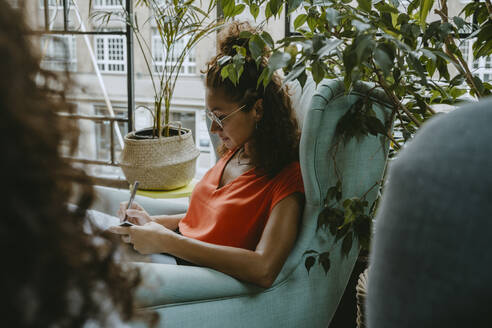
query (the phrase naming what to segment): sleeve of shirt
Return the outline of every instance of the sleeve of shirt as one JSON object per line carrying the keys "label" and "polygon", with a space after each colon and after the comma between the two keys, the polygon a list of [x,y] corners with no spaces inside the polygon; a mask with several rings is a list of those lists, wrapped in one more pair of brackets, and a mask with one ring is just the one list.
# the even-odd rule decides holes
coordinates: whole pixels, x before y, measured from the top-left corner
{"label": "sleeve of shirt", "polygon": [[283,171],[282,170],[276,178],[275,177],[276,182],[273,188],[272,193],[272,200],[269,212],[271,212],[277,203],[286,197],[293,193],[298,192],[304,193],[304,187],[299,162],[295,162],[286,167]]}

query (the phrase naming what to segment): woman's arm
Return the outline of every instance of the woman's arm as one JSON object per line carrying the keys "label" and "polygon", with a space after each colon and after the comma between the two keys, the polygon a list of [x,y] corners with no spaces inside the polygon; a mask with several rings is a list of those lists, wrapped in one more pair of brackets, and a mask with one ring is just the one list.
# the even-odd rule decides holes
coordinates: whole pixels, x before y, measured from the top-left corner
{"label": "woman's arm", "polygon": [[165,215],[160,215],[150,216],[151,220],[171,230],[176,230],[181,219],[183,219],[185,215],[185,213],[181,213],[183,214]]}
{"label": "woman's arm", "polygon": [[136,202],[133,202],[130,209],[126,209],[128,202],[125,201],[121,203],[117,214],[122,221],[126,214],[128,218],[128,221],[138,225],[144,225],[152,221],[157,223],[169,229],[175,231],[178,227],[179,221],[184,217],[186,213],[170,215],[158,215],[150,216],[144,208]]}
{"label": "woman's arm", "polygon": [[129,227],[113,227],[112,232],[130,235],[130,242],[134,244],[134,248],[142,254],[165,252],[199,265],[210,267],[244,281],[250,282],[267,288],[272,285],[281,269],[293,246],[297,236],[298,227],[304,203],[304,195],[300,193],[295,193],[280,201],[273,209],[255,251],[234,247],[222,246],[204,242],[176,234],[155,223],[150,223],[143,226]]}

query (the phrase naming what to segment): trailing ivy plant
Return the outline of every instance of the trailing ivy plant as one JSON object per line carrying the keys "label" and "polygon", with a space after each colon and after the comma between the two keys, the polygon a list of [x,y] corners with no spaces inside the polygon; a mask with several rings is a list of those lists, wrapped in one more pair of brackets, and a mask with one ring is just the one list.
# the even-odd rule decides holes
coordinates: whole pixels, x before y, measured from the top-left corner
{"label": "trailing ivy plant", "polygon": [[[382,134],[391,139],[391,150],[394,155],[406,141],[410,140],[421,125],[436,113],[435,107],[443,104],[454,105],[466,98],[478,99],[491,94],[492,85],[481,80],[470,68],[459,47],[463,41],[459,32],[470,31],[468,38],[473,44],[473,55],[475,59],[492,54],[492,6],[490,0],[469,3],[457,16],[449,16],[447,0],[413,0],[405,7],[396,0],[306,0],[219,0],[225,19],[233,19],[237,12],[247,10],[257,19],[260,7],[264,7],[266,20],[281,16],[283,11],[301,13],[294,19],[294,34],[275,42],[267,32],[245,33],[241,35],[245,40],[243,47],[236,47],[236,56],[223,58],[222,77],[236,83],[241,75],[243,63],[247,53],[258,63],[268,57],[268,63],[258,81],[258,88],[267,85],[274,71],[281,69],[285,76],[285,82],[296,80],[304,87],[309,74],[318,85],[324,78],[343,78],[346,91],[350,92],[355,81],[370,81],[384,92],[393,105],[393,122],[380,122],[364,103],[359,103],[344,116],[338,124],[336,136],[346,141],[368,134]],[[355,240],[363,250],[368,248],[375,203],[370,206],[363,195],[358,198],[342,200],[341,181],[328,189],[324,208],[318,219],[318,229],[323,229],[335,236],[336,242],[342,242],[342,253],[347,254]],[[317,260],[328,273],[329,267],[330,250],[322,252],[311,250],[306,253],[305,265],[308,271]],[[431,21],[428,16],[433,10],[439,20]],[[388,132],[391,125],[395,127],[393,135]],[[265,21],[257,21],[261,27]]]}

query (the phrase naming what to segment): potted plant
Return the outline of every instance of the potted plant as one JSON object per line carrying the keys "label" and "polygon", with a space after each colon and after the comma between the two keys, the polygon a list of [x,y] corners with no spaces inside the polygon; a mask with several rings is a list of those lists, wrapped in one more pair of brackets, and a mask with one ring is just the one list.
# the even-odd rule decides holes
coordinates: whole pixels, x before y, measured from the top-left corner
{"label": "potted plant", "polygon": [[[394,105],[393,122],[397,133],[389,134],[385,125],[372,119],[369,112],[361,111],[367,118],[360,115],[354,115],[353,121],[345,120],[344,124],[350,127],[339,131],[345,139],[368,133],[382,134],[391,139],[393,155],[408,141],[425,121],[436,114],[435,106],[454,105],[465,99],[478,99],[491,94],[492,85],[473,74],[459,46],[464,40],[463,31],[472,32],[465,38],[473,42],[474,60],[492,54],[492,6],[489,1],[468,3],[460,13],[451,16],[448,9],[447,0],[413,0],[404,5],[397,0],[356,0],[301,1],[283,0],[266,0],[265,5],[265,16],[267,20],[280,15],[284,7],[288,8],[288,15],[294,11],[298,14],[293,23],[295,33],[274,43],[266,33],[244,33],[243,37],[249,39],[243,47],[249,47],[251,55],[258,60],[261,56],[268,55],[269,61],[257,84],[266,86],[274,70],[281,69],[286,73],[285,81],[297,80],[303,87],[309,74],[317,84],[324,78],[343,78],[348,93],[355,81],[370,81],[385,92]],[[324,221],[320,226],[335,232],[343,244],[342,251],[349,251],[353,241],[358,241],[363,248],[368,249],[372,216],[367,213],[371,205],[361,199],[342,200],[337,197],[341,192],[339,184],[326,190],[328,202],[336,198],[342,220],[334,220],[328,224]],[[239,78],[230,71],[241,72],[242,61],[234,58],[222,68],[222,75],[234,82]],[[235,17],[236,6],[245,6],[232,0],[221,0],[225,19]],[[321,264],[330,259],[327,253],[312,252],[306,259],[306,266],[310,267],[317,261]],[[354,224],[359,215],[367,222],[367,227],[360,232],[355,229]],[[257,2],[244,1],[255,18]],[[238,48],[235,57],[242,57],[246,50]],[[325,220],[326,212],[320,214],[320,220]],[[326,211],[332,211],[331,205],[327,204]],[[351,217],[347,220],[343,219],[350,212]],[[343,224],[332,227],[337,221]],[[433,12],[435,19],[430,17]]]}
{"label": "potted plant", "polygon": [[169,118],[172,96],[185,59],[190,53],[196,44],[216,30],[220,24],[215,20],[209,18],[215,14],[215,2],[211,1],[206,8],[197,7],[192,0],[177,0],[171,1],[149,0],[137,1],[137,6],[148,7],[152,15],[143,24],[153,24],[157,30],[163,46],[162,70],[154,70],[155,64],[154,58],[150,52],[151,48],[142,34],[142,29],[135,17],[129,15],[122,2],[123,11],[96,11],[90,16],[107,23],[114,17],[125,22],[134,32],[135,39],[143,58],[152,83],[154,94],[154,103],[153,108],[143,107],[149,110],[152,115],[153,123],[152,127],[130,132],[124,139],[125,144],[121,156],[120,165],[129,183],[140,181],[140,189],[157,190],[169,190],[181,187],[189,183],[195,174],[196,159],[199,155],[199,150],[195,147],[190,129],[182,128],[179,122],[170,122]]}
{"label": "potted plant", "polygon": [[[369,81],[383,91],[393,104],[393,119],[388,125],[371,118],[369,112],[359,108],[359,114],[344,120],[344,129],[340,129],[341,137],[347,139],[370,133],[383,135],[391,139],[390,156],[395,156],[404,145],[427,120],[438,112],[438,106],[452,106],[464,101],[474,100],[491,95],[492,85],[473,72],[470,68],[461,45],[466,41],[472,43],[473,60],[492,55],[492,6],[490,0],[471,2],[458,13],[450,13],[447,0],[415,0],[406,2],[395,0],[330,0],[324,1],[264,0],[266,20],[279,15],[286,7],[289,14],[296,11],[297,15],[293,21],[294,33],[275,43],[265,35],[258,33],[242,35],[250,40],[244,43],[255,60],[267,54],[270,60],[258,82],[259,86],[267,84],[273,71],[281,68],[286,75],[285,81],[297,80],[303,87],[309,75],[318,84],[325,78],[342,78],[349,93],[355,81]],[[359,198],[343,199],[340,180],[336,186],[327,187],[325,210],[320,213],[317,225],[327,233],[335,235],[343,255],[351,250],[354,241],[366,255],[370,244],[371,228],[378,201],[369,205],[362,194]],[[332,249],[306,251],[305,265],[308,271],[317,263],[323,267],[328,275]],[[241,72],[241,60],[227,61],[221,72],[233,82],[239,78],[230,71]],[[236,4],[234,0],[221,0],[225,18],[233,18]],[[256,13],[257,2],[244,1],[252,14]],[[238,48],[235,57],[240,58],[246,51]],[[381,188],[385,181],[381,181],[376,187]],[[392,134],[389,125],[395,126]]]}

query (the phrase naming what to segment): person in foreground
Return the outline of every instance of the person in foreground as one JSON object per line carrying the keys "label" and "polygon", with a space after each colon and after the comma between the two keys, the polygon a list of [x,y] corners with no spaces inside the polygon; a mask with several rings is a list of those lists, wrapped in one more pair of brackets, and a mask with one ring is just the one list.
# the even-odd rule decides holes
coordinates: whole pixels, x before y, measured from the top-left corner
{"label": "person in foreground", "polygon": [[[65,99],[65,88],[71,84],[66,74],[56,75],[40,68],[40,58],[31,47],[31,39],[34,35],[25,24],[22,9],[15,10],[4,0],[0,0],[0,125],[3,155],[0,162],[2,190],[2,209],[0,231],[0,248],[2,252],[2,267],[0,271],[0,289],[2,293],[0,304],[0,327],[7,327],[117,327],[126,326],[123,322],[135,318],[133,292],[140,279],[137,270],[124,270],[114,261],[116,243],[110,241],[111,234],[104,235],[96,231],[92,234],[85,233],[86,223],[85,213],[93,198],[92,186],[88,177],[61,157],[60,151],[62,138],[75,146],[78,137],[76,123],[72,120],[64,119],[56,112],[70,112],[71,108]],[[71,208],[67,205],[69,201],[77,205]]]}
{"label": "person in foreground", "polygon": [[215,166],[208,171],[193,191],[187,213],[182,215],[150,217],[142,207],[134,203],[131,209],[125,211],[127,203],[122,203],[119,216],[123,218],[126,213],[137,226],[127,227],[112,227],[110,231],[123,235],[123,240],[132,244],[137,251],[144,254],[167,252],[182,260],[198,265],[210,267],[242,280],[264,287],[271,286],[281,269],[296,239],[304,202],[304,191],[299,162],[299,130],[287,91],[276,75],[265,89],[256,87],[258,78],[266,60],[258,68],[251,58],[247,58],[241,78],[236,86],[221,77],[219,60],[225,56],[234,56],[234,45],[244,45],[246,41],[238,36],[242,30],[251,30],[249,24],[235,22],[224,29],[219,36],[219,54],[209,62],[206,74],[206,93],[207,117],[212,120],[211,132],[217,134],[222,142],[220,151],[222,156]]}
{"label": "person in foreground", "polygon": [[376,225],[368,276],[367,320],[369,328],[400,327],[480,327],[490,326],[492,278],[492,254],[490,245],[492,226],[492,155],[492,97],[434,118],[419,131],[412,142],[403,150],[391,167]]}

